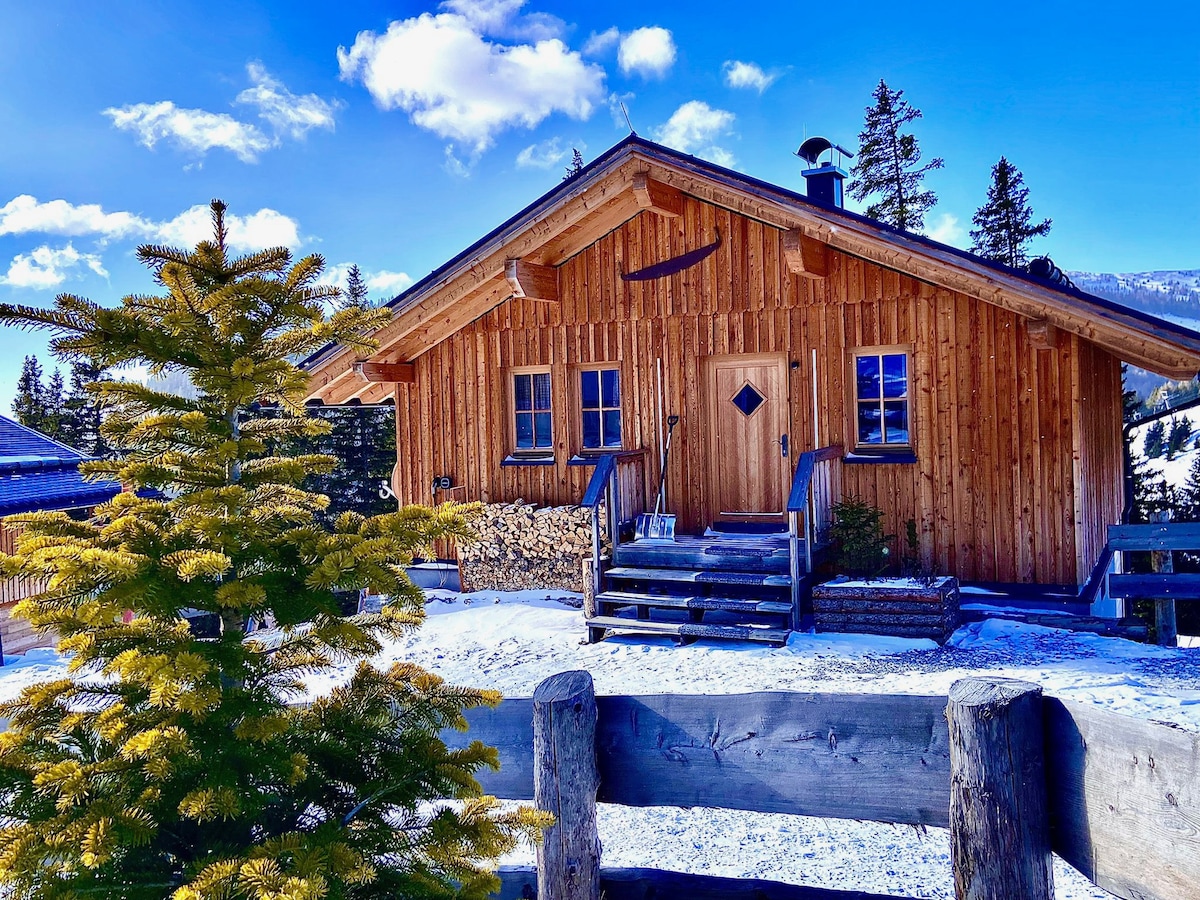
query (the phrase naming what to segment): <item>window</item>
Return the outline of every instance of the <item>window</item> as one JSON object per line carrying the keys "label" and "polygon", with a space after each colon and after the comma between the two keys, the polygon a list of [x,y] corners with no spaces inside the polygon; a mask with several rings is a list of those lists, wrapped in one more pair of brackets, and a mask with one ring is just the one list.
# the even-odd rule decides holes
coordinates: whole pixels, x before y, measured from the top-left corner
{"label": "window", "polygon": [[608,450],[622,448],[620,373],[617,368],[584,369],[580,373],[580,401],[582,444],[583,450]]}
{"label": "window", "polygon": [[907,347],[864,347],[853,352],[852,383],[854,387],[854,428],[857,448],[874,452],[890,450],[911,450],[910,382],[911,376],[910,353]]}
{"label": "window", "polygon": [[516,371],[513,378],[514,453],[527,455],[550,455],[553,451],[553,444],[551,375],[549,369]]}

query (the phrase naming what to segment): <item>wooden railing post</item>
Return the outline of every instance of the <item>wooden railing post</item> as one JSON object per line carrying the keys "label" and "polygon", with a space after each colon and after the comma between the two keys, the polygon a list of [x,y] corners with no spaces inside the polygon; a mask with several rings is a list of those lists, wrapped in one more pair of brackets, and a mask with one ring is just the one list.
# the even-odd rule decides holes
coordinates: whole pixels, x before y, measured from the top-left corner
{"label": "wooden railing post", "polygon": [[537,896],[549,900],[600,900],[600,847],[596,818],[596,799],[599,783],[595,744],[597,709],[592,678],[586,671],[571,671],[549,677],[536,687],[533,698],[534,799],[537,807],[555,815],[555,824],[546,830],[537,852]]}
{"label": "wooden railing post", "polygon": [[[1174,598],[1155,598],[1155,615],[1156,637],[1159,646],[1176,647],[1178,642],[1175,603]],[[1173,553],[1169,550],[1151,551],[1151,566],[1155,573],[1173,573]],[[1154,511],[1150,515],[1151,524],[1165,524],[1171,522],[1171,510]]]}
{"label": "wooden railing post", "polygon": [[1053,900],[1054,892],[1046,791],[1041,688],[1031,683],[1005,678],[966,678],[952,684],[947,711],[951,775],[950,812],[951,845],[956,900]]}

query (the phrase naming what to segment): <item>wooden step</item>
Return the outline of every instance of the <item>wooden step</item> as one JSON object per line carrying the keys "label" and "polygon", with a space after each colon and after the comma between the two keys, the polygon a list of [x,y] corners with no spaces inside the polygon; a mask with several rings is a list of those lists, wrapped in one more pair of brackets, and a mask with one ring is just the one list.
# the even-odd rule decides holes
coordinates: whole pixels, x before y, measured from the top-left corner
{"label": "wooden step", "polygon": [[768,643],[785,644],[791,632],[787,629],[734,625],[708,625],[700,623],[674,623],[609,616],[598,616],[585,620],[589,629],[608,629],[677,636],[685,639],[718,638]]}
{"label": "wooden step", "polygon": [[617,545],[614,561],[618,566],[676,568],[699,570],[710,569],[775,574],[788,574],[790,565],[790,556],[787,546],[772,542],[722,542],[685,536],[676,542],[658,542],[640,541]]}
{"label": "wooden step", "polygon": [[608,569],[605,573],[606,577],[622,580],[632,580],[652,582],[665,582],[759,586],[786,588],[791,586],[791,577],[786,575],[725,571],[618,566]]}
{"label": "wooden step", "polygon": [[752,600],[729,598],[697,596],[662,595],[614,591],[606,591],[595,596],[598,602],[621,606],[640,606],[669,609],[706,610],[715,610],[756,614],[770,614],[791,615],[791,602],[772,600]]}

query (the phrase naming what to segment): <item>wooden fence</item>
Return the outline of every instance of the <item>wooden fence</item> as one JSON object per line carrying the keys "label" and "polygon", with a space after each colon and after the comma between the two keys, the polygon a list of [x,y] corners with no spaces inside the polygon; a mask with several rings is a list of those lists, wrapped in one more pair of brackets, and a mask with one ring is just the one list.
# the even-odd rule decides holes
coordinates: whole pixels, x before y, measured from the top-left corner
{"label": "wooden fence", "polygon": [[647,898],[752,897],[785,900],[874,900],[874,895],[758,881],[719,879],[642,869],[603,869],[595,829],[595,801],[636,806],[701,806],[950,828],[957,900],[1005,900],[1053,897],[1050,851],[1054,851],[1099,886],[1127,900],[1181,900],[1197,896],[1200,879],[1200,735],[1041,695],[1037,685],[1001,679],[963,679],[947,698],[904,695],[766,693],[720,696],[595,696],[588,673],[570,672],[545,680],[529,700],[505,700],[497,709],[472,711],[469,732],[443,735],[452,747],[478,739],[499,748],[502,768],[480,778],[485,790],[501,798],[533,800],[559,817],[539,852],[537,869],[502,869],[502,898],[539,897],[550,900]]}
{"label": "wooden fence", "polygon": [[1200,523],[1171,523],[1168,511],[1152,514],[1156,520],[1150,524],[1109,526],[1107,552],[1150,552],[1153,572],[1146,574],[1109,574],[1107,588],[1110,596],[1130,600],[1153,600],[1155,605],[1155,622],[1158,644],[1174,647],[1177,643],[1175,601],[1200,601],[1200,574],[1174,572],[1173,551],[1200,551]]}

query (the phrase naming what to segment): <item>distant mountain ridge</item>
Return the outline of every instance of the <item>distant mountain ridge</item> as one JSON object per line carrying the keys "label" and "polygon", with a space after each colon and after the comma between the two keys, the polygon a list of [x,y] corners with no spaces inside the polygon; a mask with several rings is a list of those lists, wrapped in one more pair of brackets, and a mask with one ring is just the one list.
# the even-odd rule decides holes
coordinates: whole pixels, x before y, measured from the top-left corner
{"label": "distant mountain ridge", "polygon": [[1086,272],[1068,272],[1069,277],[1080,289],[1141,311],[1173,320],[1187,327],[1200,330],[1200,269],[1160,270],[1136,273],[1115,274]]}

